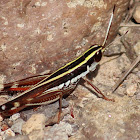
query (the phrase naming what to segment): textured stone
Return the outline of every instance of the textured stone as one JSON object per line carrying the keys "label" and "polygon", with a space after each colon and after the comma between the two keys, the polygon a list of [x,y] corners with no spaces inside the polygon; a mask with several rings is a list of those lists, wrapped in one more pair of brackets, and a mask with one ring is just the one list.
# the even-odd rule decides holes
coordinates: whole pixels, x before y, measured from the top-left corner
{"label": "textured stone", "polygon": [[68,137],[71,136],[72,132],[72,127],[69,123],[61,122],[58,124],[56,124],[48,130],[47,128],[45,132],[44,140],[48,140],[48,139],[52,140],[50,139],[60,140],[60,139],[64,140],[68,140]]}
{"label": "textured stone", "polygon": [[[134,139],[135,140],[139,137],[140,131],[140,112],[139,112],[139,101],[135,99],[135,97],[128,97],[126,96],[126,87],[133,83],[138,83],[139,78],[138,75],[135,75],[132,72],[117,90],[114,95],[111,95],[111,98],[115,98],[115,102],[108,102],[95,96],[94,93],[91,89],[88,90],[81,86],[78,86],[76,91],[74,92],[74,96],[77,97],[69,102],[73,102],[74,117],[73,121],[79,128],[74,135],[69,138],[71,140],[83,140],[91,139],[98,140],[100,139],[116,139],[117,140],[124,140]],[[27,40],[28,36],[29,38],[27,42],[26,40],[23,39],[21,42],[20,46],[21,48],[25,49],[23,46],[24,43],[27,44],[31,42],[29,41],[32,37],[34,38],[34,43],[28,48],[29,50],[23,51],[25,53],[24,62],[28,62],[28,64],[23,64],[22,68],[24,67],[27,71],[26,73],[25,70],[22,69],[23,71],[17,71],[17,68],[14,70],[12,69],[13,60],[12,63],[7,61],[5,64],[4,61],[2,61],[5,65],[8,63],[9,64],[11,63],[10,69],[4,69],[4,66],[2,65],[1,69],[3,68],[2,73],[4,72],[4,75],[7,75],[7,78],[5,78],[5,80],[10,77],[10,79],[8,80],[19,79],[25,76],[32,75],[33,73],[31,71],[28,71],[30,66],[32,65],[29,62],[33,61],[37,63],[32,67],[34,72],[39,73],[45,70],[51,70],[52,71],[61,66],[70,60],[78,56],[80,53],[87,49],[90,44],[93,44],[95,42],[99,44],[102,44],[104,33],[108,24],[109,16],[107,13],[105,13],[104,8],[98,8],[97,5],[96,8],[93,8],[88,7],[89,10],[98,10],[98,16],[95,16],[94,20],[92,19],[91,20],[93,24],[96,25],[96,31],[94,30],[93,33],[90,32],[91,27],[89,25],[92,25],[90,23],[82,28],[81,24],[83,24],[81,19],[81,23],[78,22],[74,17],[75,14],[72,13],[66,13],[65,16],[71,14],[72,18],[72,21],[75,21],[74,24],[76,24],[76,21],[79,26],[77,27],[76,25],[68,26],[68,27],[73,27],[76,26],[75,30],[69,30],[73,28],[68,28],[68,31],[71,31],[73,36],[73,41],[75,39],[78,39],[77,42],[72,41],[72,36],[68,34],[68,37],[65,37],[65,39],[60,39],[62,37],[61,30],[59,30],[60,35],[57,34],[57,37],[59,36],[59,38],[55,38],[55,41],[52,40],[53,36],[51,34],[46,37],[42,42],[44,43],[44,49],[46,53],[51,47],[52,51],[49,51],[49,53],[46,54],[44,53],[40,53],[43,58],[46,58],[47,61],[45,59],[42,59],[39,66],[36,60],[39,60],[40,55],[36,55],[36,57],[33,58],[34,51],[32,52],[30,50],[32,48],[33,50],[36,50],[34,46],[38,47],[36,45],[37,40],[39,39],[35,36],[31,36],[30,38],[27,31],[24,35],[21,34],[22,36],[25,36]],[[124,53],[121,57],[110,57],[110,58],[104,57],[101,63],[100,69],[99,69],[97,77],[95,78],[93,83],[102,91],[106,94],[120,77],[121,77],[122,72],[130,66],[130,62]],[[109,7],[111,9],[108,11],[110,13],[113,6],[113,3],[121,3],[119,5],[120,6],[119,12],[116,14],[116,18],[114,19],[116,23],[112,26],[112,30],[115,30],[110,32],[112,34],[114,32],[114,35],[116,33],[116,30],[119,25],[119,21],[121,21],[123,16],[122,13],[125,13],[125,10],[127,8],[127,4],[129,1],[113,1],[107,4],[106,12]],[[81,14],[81,18],[83,16],[84,19],[84,12],[82,11],[83,7],[82,5],[85,1],[82,3],[82,0],[80,1],[75,0],[71,2],[69,1],[68,7],[71,7],[71,11],[74,10]],[[132,44],[136,44],[139,37],[138,37],[139,30],[136,28],[131,29],[131,32],[128,32],[129,35],[128,42],[132,42]],[[42,129],[30,131],[29,135],[30,139],[36,139],[42,138],[44,134],[44,131]],[[102,25],[104,23],[105,26],[99,26],[100,24],[95,24],[99,15],[102,15]],[[39,11],[39,8],[41,9],[42,5],[46,5],[46,3],[36,1],[35,4]],[[41,26],[44,25],[44,26],[48,24],[45,22],[39,22],[40,24],[37,25]],[[25,30],[28,30],[24,28],[25,25],[21,24],[18,25],[18,28],[24,28]],[[89,26],[88,31],[82,32],[84,28]],[[50,48],[48,47],[48,43],[46,43],[48,40],[53,42],[49,44]],[[112,40],[113,36],[110,36],[108,41],[110,42]],[[78,32],[78,29],[81,29],[81,32],[79,31],[80,34],[76,35],[76,32]],[[47,4],[52,2],[53,5],[55,1],[47,1]],[[37,30],[38,33],[40,33],[43,36],[42,31]],[[26,53],[31,52],[30,56],[27,56]],[[13,75],[11,78],[9,74],[12,69],[11,75]],[[3,51],[0,52],[5,57],[5,55]],[[64,133],[63,134],[68,138],[68,135]],[[26,6],[29,11],[29,5]],[[5,49],[5,46],[2,46],[3,50]],[[76,14],[76,16],[80,17],[80,15]],[[60,21],[58,20],[57,25],[59,24]],[[82,40],[80,44],[80,36]],[[12,3],[12,1],[9,2],[9,7],[10,7],[10,2]],[[21,12],[21,15],[26,12]],[[48,26],[48,29],[53,26]],[[118,95],[123,94],[123,97]],[[25,58],[28,59],[27,61],[25,61]],[[30,35],[32,35],[32,32],[30,32]],[[67,35],[67,32],[65,32],[65,35]],[[120,18],[117,19],[118,15]],[[61,4],[62,1],[58,3]],[[40,50],[41,47],[38,50],[41,52]],[[13,52],[8,52],[12,54]],[[11,56],[11,61],[13,56]],[[88,89],[90,87],[87,85]],[[53,12],[52,6],[50,9],[52,9]],[[84,45],[81,47],[81,44]],[[23,3],[24,6],[25,1]],[[27,10],[23,10],[27,12]],[[45,46],[45,42],[47,45]],[[28,60],[32,60],[28,62]],[[59,134],[59,130],[57,129]],[[32,12],[31,15],[33,16]],[[30,2],[33,3],[33,1]],[[126,3],[126,5],[123,4]],[[112,6],[109,6],[111,4]],[[19,11],[22,9],[19,9]],[[120,14],[122,17],[120,17]],[[27,20],[30,18],[27,18]],[[89,21],[86,19],[86,21]],[[118,22],[116,20],[119,20]],[[52,22],[50,23],[52,25]],[[56,24],[56,22],[53,23]],[[70,21],[70,24],[72,25]],[[34,25],[31,26],[34,27]],[[127,30],[125,30],[125,33]],[[47,32],[44,32],[44,34]],[[135,38],[132,37],[135,36]],[[21,65],[19,65],[19,68]],[[6,66],[5,68],[9,66]],[[91,75],[95,73],[92,73]],[[85,2],[90,2],[90,1]],[[15,18],[16,21],[17,19]]]}
{"label": "textured stone", "polygon": [[140,23],[140,5],[138,6],[137,6],[133,15],[133,17],[137,23]]}
{"label": "textured stone", "polygon": [[14,137],[9,137],[5,140],[29,140],[29,137],[24,135],[18,135]]}
{"label": "textured stone", "polygon": [[22,131],[24,135],[28,135],[30,140],[43,140],[44,134],[45,123],[46,119],[44,115],[45,114],[36,114],[32,115],[30,119],[22,126]]}
{"label": "textured stone", "polygon": [[138,55],[140,55],[140,41],[138,42],[137,43],[134,47],[135,53]]}
{"label": "textured stone", "polygon": [[61,66],[72,60],[78,56],[84,51],[89,48],[90,45],[97,44],[102,45],[112,10],[115,3],[116,7],[112,27],[108,39],[108,43],[112,41],[116,34],[120,23],[124,17],[129,4],[129,0],[113,0],[109,1],[97,0],[72,0],[74,1],[69,0],[65,1],[66,0],[41,0],[43,1],[35,0],[25,0],[27,1],[19,0],[0,0],[0,7],[5,7],[0,9],[0,20],[1,24],[0,29],[0,74],[3,78],[3,82],[8,82],[13,81],[46,71],[46,72],[55,70]]}
{"label": "textured stone", "polygon": [[44,131],[42,130],[35,130],[37,131],[32,131],[29,135],[29,139],[32,140],[44,140]]}
{"label": "textured stone", "polygon": [[26,121],[24,121],[20,118],[21,119],[17,119],[14,123],[11,128],[13,131],[17,133],[22,134],[21,130],[23,125],[25,122]]}
{"label": "textured stone", "polygon": [[136,94],[136,99],[139,100],[140,100],[140,89],[137,95]]}
{"label": "textured stone", "polygon": [[14,114],[10,117],[10,120],[14,121],[18,119],[20,116],[20,114],[18,113]]}
{"label": "textured stone", "polygon": [[125,121],[125,128],[124,137],[125,135],[126,139],[131,139],[129,140],[134,139],[136,140],[139,139],[140,134],[139,136],[140,132],[140,114],[134,113],[135,114],[131,114],[128,119],[129,120]]}
{"label": "textured stone", "polygon": [[6,130],[1,132],[1,135],[3,139],[5,139],[9,137],[14,137],[15,135],[15,133],[9,128]]}
{"label": "textured stone", "polygon": [[44,129],[45,125],[46,118],[45,117],[43,114],[35,114],[33,115],[32,115],[30,119],[25,123],[24,124],[22,127],[22,130],[23,134],[27,134],[25,135],[32,133],[34,132],[32,131],[42,131]]}
{"label": "textured stone", "polygon": [[137,88],[137,84],[130,84],[132,85],[128,85],[126,88],[126,91],[128,96],[134,96],[135,92],[136,94]]}

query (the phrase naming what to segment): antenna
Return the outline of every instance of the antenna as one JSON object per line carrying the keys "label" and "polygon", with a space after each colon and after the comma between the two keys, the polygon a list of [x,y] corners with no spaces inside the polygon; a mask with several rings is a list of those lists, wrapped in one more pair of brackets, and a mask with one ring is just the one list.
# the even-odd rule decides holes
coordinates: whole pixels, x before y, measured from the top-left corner
{"label": "antenna", "polygon": [[109,32],[113,18],[115,9],[115,5],[114,5],[112,13],[110,19],[106,33],[103,44],[101,45],[104,46],[105,46],[107,38],[108,38]]}

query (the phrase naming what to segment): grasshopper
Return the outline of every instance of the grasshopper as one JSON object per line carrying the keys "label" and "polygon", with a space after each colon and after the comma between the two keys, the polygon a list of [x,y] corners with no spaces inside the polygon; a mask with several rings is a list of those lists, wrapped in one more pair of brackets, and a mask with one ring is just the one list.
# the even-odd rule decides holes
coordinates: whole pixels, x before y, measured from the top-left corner
{"label": "grasshopper", "polygon": [[70,62],[53,73],[48,76],[49,75],[42,75],[31,77],[17,81],[13,83],[4,84],[4,89],[0,92],[4,92],[6,91],[9,93],[15,92],[19,92],[20,91],[21,93],[6,103],[1,105],[0,108],[0,115],[3,117],[7,117],[22,110],[23,109],[30,106],[38,106],[52,103],[58,100],[59,100],[59,107],[60,109],[59,114],[59,118],[57,119],[60,119],[60,115],[62,111],[61,107],[62,105],[62,97],[67,94],[72,92],[75,88],[76,86],[82,78],[95,89],[98,93],[102,95],[102,96],[105,100],[114,101],[111,99],[109,99],[102,94],[99,89],[94,86],[90,81],[85,78],[84,77],[90,72],[95,70],[98,64],[102,57],[102,53],[104,52],[106,42],[111,25],[114,13],[115,7],[116,6],[114,6],[109,23],[103,45],[93,45],[86,51],[80,56],[74,60]]}

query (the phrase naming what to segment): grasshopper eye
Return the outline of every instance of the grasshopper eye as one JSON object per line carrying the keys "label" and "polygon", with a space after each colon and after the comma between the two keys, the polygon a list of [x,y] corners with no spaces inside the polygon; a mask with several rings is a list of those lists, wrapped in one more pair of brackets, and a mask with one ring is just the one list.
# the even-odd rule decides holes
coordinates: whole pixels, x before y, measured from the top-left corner
{"label": "grasshopper eye", "polygon": [[97,52],[96,53],[94,57],[95,61],[98,62],[100,61],[102,57],[102,53],[101,50]]}

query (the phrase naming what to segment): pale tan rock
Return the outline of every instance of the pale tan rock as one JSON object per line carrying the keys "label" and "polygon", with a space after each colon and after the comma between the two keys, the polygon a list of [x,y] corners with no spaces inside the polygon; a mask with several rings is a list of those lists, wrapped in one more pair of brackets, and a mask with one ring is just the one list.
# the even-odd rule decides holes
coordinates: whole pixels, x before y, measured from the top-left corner
{"label": "pale tan rock", "polygon": [[63,140],[68,140],[68,137],[72,135],[72,127],[69,123],[61,122],[58,124],[56,124],[48,130],[49,129],[46,129],[44,137],[44,140],[53,139],[58,140],[62,139]]}
{"label": "pale tan rock", "polygon": [[38,131],[33,131],[28,135],[30,140],[44,140],[44,131],[42,130],[36,130]]}
{"label": "pale tan rock", "polygon": [[14,121],[18,119],[20,116],[20,114],[18,113],[14,114],[10,117],[10,120]]}
{"label": "pale tan rock", "polygon": [[32,133],[34,132],[32,131],[42,131],[43,130],[45,126],[45,122],[46,120],[45,115],[41,114],[36,114],[32,115],[30,119],[22,126],[22,130],[23,134],[27,134],[25,135]]}
{"label": "pale tan rock", "polygon": [[22,133],[21,129],[22,131],[22,127],[25,122],[25,121],[20,118],[15,121],[14,122],[12,126],[11,125],[11,129],[15,132],[19,134],[23,134]]}
{"label": "pale tan rock", "polygon": [[9,137],[5,140],[29,140],[28,136],[22,135],[17,135],[13,137]]}
{"label": "pale tan rock", "polygon": [[138,6],[137,6],[133,15],[133,17],[137,23],[140,23],[140,5]]}
{"label": "pale tan rock", "polygon": [[128,96],[134,96],[135,92],[136,94],[137,88],[137,84],[133,84],[132,82],[132,84],[127,86],[126,91]]}
{"label": "pale tan rock", "polygon": [[11,136],[14,137],[15,135],[15,134],[10,128],[6,130],[2,133],[3,138],[6,138]]}
{"label": "pale tan rock", "polygon": [[139,93],[136,95],[136,99],[139,100],[140,100],[140,90]]}
{"label": "pale tan rock", "polygon": [[134,47],[135,53],[138,55],[140,55],[140,41],[138,41],[136,45]]}

